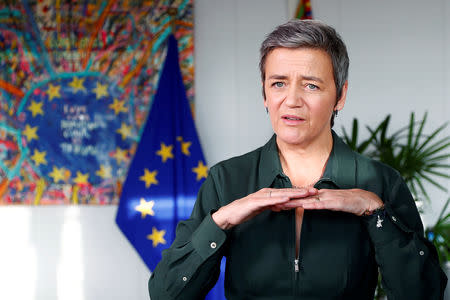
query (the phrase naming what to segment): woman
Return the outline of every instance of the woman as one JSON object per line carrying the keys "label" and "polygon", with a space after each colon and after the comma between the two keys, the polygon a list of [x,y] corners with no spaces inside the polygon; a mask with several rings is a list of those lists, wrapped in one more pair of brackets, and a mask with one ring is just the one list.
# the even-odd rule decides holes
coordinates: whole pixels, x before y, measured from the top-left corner
{"label": "woman", "polygon": [[151,299],[202,299],[216,282],[222,256],[227,258],[225,286],[227,299],[373,299],[379,267],[388,297],[394,299],[442,299],[447,279],[440,269],[435,249],[424,237],[423,227],[413,199],[405,183],[396,171],[384,165],[352,152],[331,129],[334,118],[344,106],[348,87],[347,81],[349,61],[345,45],[334,29],[318,21],[293,20],[273,30],[262,44],[260,65],[263,87],[264,104],[269,115],[275,134],[266,145],[247,154],[224,161],[211,168],[208,178],[202,186],[190,219],[178,224],[175,242],[163,254],[163,258],[148,281]]}

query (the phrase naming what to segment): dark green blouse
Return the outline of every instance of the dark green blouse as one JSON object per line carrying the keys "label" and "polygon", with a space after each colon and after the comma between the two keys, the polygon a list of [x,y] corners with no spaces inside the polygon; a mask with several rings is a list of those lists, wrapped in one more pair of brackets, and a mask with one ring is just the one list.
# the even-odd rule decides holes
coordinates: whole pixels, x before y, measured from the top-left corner
{"label": "dark green blouse", "polygon": [[398,172],[387,166],[351,151],[333,131],[333,147],[323,177],[315,184],[315,188],[342,189],[359,188],[376,193],[385,202],[385,210],[368,217],[360,217],[352,214],[325,210],[305,211],[301,232],[300,248],[297,267],[295,263],[295,210],[279,212],[265,211],[250,220],[227,231],[221,230],[211,218],[211,213],[229,203],[265,187],[280,188],[292,187],[289,178],[283,173],[278,154],[275,134],[265,146],[244,155],[224,161],[211,168],[209,174],[200,191],[190,219],[179,223],[175,240],[171,247],[163,252],[162,259],[150,277],[149,290],[152,300],[167,299],[202,299],[218,279],[221,257],[227,257],[225,291],[227,299],[373,299],[379,267],[388,299],[442,299],[447,279],[440,267],[435,249],[424,237],[423,226],[414,201],[405,183]]}

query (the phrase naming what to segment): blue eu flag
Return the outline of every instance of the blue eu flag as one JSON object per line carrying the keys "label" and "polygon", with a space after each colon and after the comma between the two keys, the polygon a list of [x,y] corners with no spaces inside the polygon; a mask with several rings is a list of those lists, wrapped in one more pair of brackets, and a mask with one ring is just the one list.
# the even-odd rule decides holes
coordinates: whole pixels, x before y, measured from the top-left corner
{"label": "blue eu flag", "polygon": [[[161,252],[170,246],[174,240],[176,226],[179,221],[189,218],[199,189],[206,177],[208,171],[195,128],[181,75],[178,58],[177,40],[171,35],[168,40],[168,48],[166,58],[150,113],[125,182],[123,188],[116,219],[117,224],[141,257],[150,270],[154,270],[161,258]],[[223,281],[208,296],[211,300],[225,299],[223,295]]]}

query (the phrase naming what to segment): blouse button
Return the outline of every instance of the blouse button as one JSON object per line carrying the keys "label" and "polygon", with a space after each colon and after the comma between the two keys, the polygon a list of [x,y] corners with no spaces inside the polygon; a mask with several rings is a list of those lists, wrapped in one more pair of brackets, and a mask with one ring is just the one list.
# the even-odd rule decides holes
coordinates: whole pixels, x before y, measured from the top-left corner
{"label": "blouse button", "polygon": [[214,242],[211,242],[210,247],[213,249],[215,249],[217,246],[218,245]]}
{"label": "blouse button", "polygon": [[424,255],[424,251],[421,250],[419,253],[422,257]]}
{"label": "blouse button", "polygon": [[182,279],[185,283],[187,281],[187,277],[185,276],[183,276]]}

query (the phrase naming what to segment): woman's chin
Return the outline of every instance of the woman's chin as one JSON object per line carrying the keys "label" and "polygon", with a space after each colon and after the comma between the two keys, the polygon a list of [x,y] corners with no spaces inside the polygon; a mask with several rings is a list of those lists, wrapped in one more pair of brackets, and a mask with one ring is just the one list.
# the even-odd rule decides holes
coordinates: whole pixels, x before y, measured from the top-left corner
{"label": "woman's chin", "polygon": [[289,145],[299,145],[304,143],[307,139],[308,138],[301,134],[287,134],[283,133],[278,135],[277,136],[278,141],[284,144]]}

